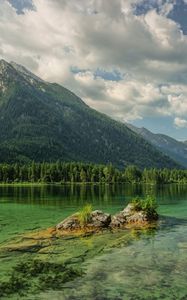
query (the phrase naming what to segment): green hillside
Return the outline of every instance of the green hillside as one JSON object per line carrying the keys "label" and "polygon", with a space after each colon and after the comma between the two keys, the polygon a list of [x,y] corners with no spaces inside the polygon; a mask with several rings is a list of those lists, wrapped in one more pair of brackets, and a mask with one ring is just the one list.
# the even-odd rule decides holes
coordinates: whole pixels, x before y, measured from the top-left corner
{"label": "green hillside", "polygon": [[156,148],[160,151],[174,160],[185,168],[187,168],[187,148],[185,142],[182,142],[163,134],[156,134],[150,131],[143,127],[139,128],[131,124],[126,124],[129,128],[149,142]]}
{"label": "green hillside", "polygon": [[106,116],[90,108],[78,97],[70,91],[59,85],[46,82],[37,77],[21,66],[1,60],[0,67],[0,162],[28,162],[35,160],[36,162],[61,160],[66,161],[79,161],[99,163],[112,163],[118,167],[122,167],[130,164],[134,164],[140,167],[177,167],[178,165],[173,161],[159,152],[141,137],[136,134],[123,124],[113,120]]}

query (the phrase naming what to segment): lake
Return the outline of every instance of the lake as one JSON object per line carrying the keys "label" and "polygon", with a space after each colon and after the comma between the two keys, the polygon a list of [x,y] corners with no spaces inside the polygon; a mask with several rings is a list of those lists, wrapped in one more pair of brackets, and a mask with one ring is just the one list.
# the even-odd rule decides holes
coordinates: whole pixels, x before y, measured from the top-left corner
{"label": "lake", "polygon": [[[0,245],[2,246],[14,239],[35,229],[35,231],[55,225],[69,215],[81,209],[85,203],[91,203],[94,209],[100,209],[113,214],[123,209],[134,196],[156,195],[159,205],[159,213],[162,217],[158,229],[151,232],[135,232],[137,231],[115,233],[108,233],[101,236],[89,238],[77,243],[68,241],[69,245],[63,244],[64,250],[53,255],[52,260],[60,261],[69,249],[68,257],[75,256],[75,251],[79,252],[84,245],[84,256],[90,251],[81,264],[85,274],[65,284],[63,289],[56,291],[48,290],[36,295],[24,295],[24,299],[86,299],[109,300],[168,299],[183,300],[187,299],[187,194],[187,185],[168,185],[162,186],[140,185],[67,185],[63,186],[49,185],[47,186],[0,186]],[[22,252],[14,254],[10,253],[0,256],[1,267],[0,272],[1,278],[5,278],[15,263],[26,257],[34,255]],[[20,299],[21,296],[11,295],[5,299]],[[40,257],[44,257],[44,253],[40,252]],[[130,237],[127,242],[126,236]],[[33,254],[38,257],[38,253]]]}

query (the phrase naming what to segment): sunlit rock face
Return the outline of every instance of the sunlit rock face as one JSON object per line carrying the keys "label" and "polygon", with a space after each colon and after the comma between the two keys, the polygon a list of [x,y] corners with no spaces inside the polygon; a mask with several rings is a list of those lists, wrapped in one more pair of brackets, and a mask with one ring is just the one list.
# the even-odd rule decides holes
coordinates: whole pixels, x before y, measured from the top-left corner
{"label": "sunlit rock face", "polygon": [[67,218],[56,226],[56,230],[65,231],[74,231],[82,229],[84,230],[95,229],[101,229],[106,228],[110,229],[115,228],[125,227],[126,225],[133,224],[143,225],[156,220],[158,219],[158,216],[155,210],[155,216],[149,217],[148,212],[142,211],[144,210],[136,211],[134,208],[133,204],[129,203],[127,206],[124,210],[113,216],[107,213],[105,213],[99,210],[94,211],[87,217],[87,221],[83,224],[81,221],[79,213],[73,215]]}
{"label": "sunlit rock face", "polygon": [[144,224],[158,219],[158,215],[155,210],[155,214],[154,215],[150,217],[148,213],[142,210],[138,211],[135,210],[133,204],[129,203],[127,206],[124,210],[117,214],[112,217],[112,221],[110,225],[112,227],[122,227],[129,224]]}
{"label": "sunlit rock face", "polygon": [[103,213],[103,212],[99,210],[96,210],[91,213],[91,215],[90,222],[89,222],[91,226],[95,227],[96,228],[104,228],[108,227],[111,221],[111,215],[107,213]]}
{"label": "sunlit rock face", "polygon": [[57,230],[75,230],[80,228],[80,223],[78,217],[78,215],[76,214],[73,215],[67,218],[63,221],[59,223],[56,227]]}
{"label": "sunlit rock face", "polygon": [[135,212],[132,204],[129,204],[125,209],[118,214],[117,214],[112,218],[111,227],[122,227],[126,225],[128,223],[139,223],[146,222],[147,220],[146,215],[145,213],[141,211],[139,212]]}
{"label": "sunlit rock face", "polygon": [[89,215],[87,223],[83,224],[82,224],[78,213],[71,216],[67,218],[56,226],[56,229],[59,230],[68,230],[72,231],[84,228],[93,228],[97,229],[102,228],[106,228],[110,225],[111,221],[111,215],[103,212],[99,210],[95,210]]}

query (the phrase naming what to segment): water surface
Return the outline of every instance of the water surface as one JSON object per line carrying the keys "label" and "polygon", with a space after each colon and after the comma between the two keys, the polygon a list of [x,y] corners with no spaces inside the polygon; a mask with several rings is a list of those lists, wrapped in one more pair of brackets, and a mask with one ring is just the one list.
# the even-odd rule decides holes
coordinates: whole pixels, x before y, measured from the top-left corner
{"label": "water surface", "polygon": [[[47,291],[36,296],[29,296],[24,299],[112,299],[135,299],[176,299],[183,300],[187,299],[187,192],[187,186],[177,185],[156,186],[130,185],[122,185],[100,186],[96,185],[76,186],[32,186],[24,187],[0,186],[0,244],[2,245],[21,234],[33,230],[37,230],[54,225],[70,214],[78,210],[86,203],[92,203],[93,208],[101,209],[107,212],[114,213],[122,209],[129,202],[131,198],[138,195],[143,197],[148,194],[155,195],[160,205],[159,212],[165,222],[154,232],[143,233],[131,232],[132,238],[128,244],[123,241],[123,233],[120,237],[112,236],[103,236],[99,242],[103,247],[103,251],[98,255],[90,257],[83,262],[84,276],[68,283],[62,291]],[[5,274],[8,268],[25,253],[1,259],[1,268],[0,273]],[[92,253],[94,249],[94,241],[90,239],[82,242],[89,248],[93,244]],[[117,240],[118,237],[120,241],[112,246],[108,244],[109,239]],[[53,256],[53,260],[60,259]]]}

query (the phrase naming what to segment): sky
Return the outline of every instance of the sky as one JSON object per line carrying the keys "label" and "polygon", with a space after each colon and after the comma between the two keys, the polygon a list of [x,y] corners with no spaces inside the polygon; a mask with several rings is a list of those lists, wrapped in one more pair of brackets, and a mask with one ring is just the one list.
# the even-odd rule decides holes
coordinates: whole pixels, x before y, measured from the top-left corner
{"label": "sky", "polygon": [[14,61],[23,65],[45,80],[59,83],[71,90],[79,96],[90,106],[122,122],[128,122],[140,127],[145,127],[156,133],[163,133],[171,136],[179,140],[187,140],[187,0],[0,0],[0,57],[8,61]]}

